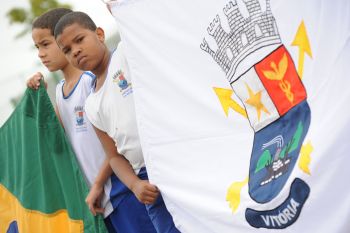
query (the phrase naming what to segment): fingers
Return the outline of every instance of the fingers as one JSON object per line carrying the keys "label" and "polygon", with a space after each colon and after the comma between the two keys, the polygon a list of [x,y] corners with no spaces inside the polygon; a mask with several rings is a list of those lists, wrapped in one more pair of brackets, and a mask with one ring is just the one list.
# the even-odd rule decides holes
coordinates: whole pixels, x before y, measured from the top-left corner
{"label": "fingers", "polygon": [[38,72],[33,76],[32,80],[32,84],[35,89],[38,89],[40,85],[40,81],[43,77],[43,75],[39,72]]}
{"label": "fingers", "polygon": [[157,199],[158,195],[154,197],[150,196],[143,196],[140,201],[141,202],[145,204],[151,204],[155,203],[155,202]]}
{"label": "fingers", "polygon": [[89,194],[85,201],[88,206],[89,209],[91,213],[95,216],[96,216],[96,211],[94,198],[91,198],[91,197]]}
{"label": "fingers", "polygon": [[100,207],[101,206],[91,205],[92,204],[88,205],[90,212],[95,216],[98,214],[103,214],[104,212],[104,208]]}
{"label": "fingers", "polygon": [[[31,78],[31,79],[27,81],[27,86],[32,89],[38,89],[39,85],[38,87],[38,82],[37,82],[35,77],[33,78]],[[40,81],[39,84],[40,86]]]}
{"label": "fingers", "polygon": [[150,197],[155,198],[159,195],[159,191],[155,191],[145,190],[144,193],[144,195]]}
{"label": "fingers", "polygon": [[151,184],[147,183],[146,182],[142,188],[141,194],[146,195],[155,195],[159,193],[159,191],[157,187]]}
{"label": "fingers", "polygon": [[97,204],[100,202],[94,203],[87,201],[86,202],[91,213],[95,216],[98,214],[103,214],[104,212],[104,208],[100,207],[101,206]]}
{"label": "fingers", "polygon": [[159,192],[158,188],[154,185],[150,184],[148,180],[137,180],[132,187],[132,191],[133,191],[137,199],[142,203],[147,204],[151,204],[155,202],[159,194]]}
{"label": "fingers", "polygon": [[149,191],[154,192],[159,192],[158,188],[156,188],[158,187],[149,183],[146,185],[146,189]]}
{"label": "fingers", "polygon": [[149,184],[148,184],[142,192],[140,198],[142,203],[146,204],[150,204],[154,203],[159,195],[159,192],[156,186]]}
{"label": "fingers", "polygon": [[107,8],[110,13],[111,14],[112,14],[111,7],[110,3],[105,4],[107,5]]}
{"label": "fingers", "polygon": [[155,196],[150,196],[144,197],[142,203],[150,205],[148,204],[151,204],[155,203],[155,202],[157,199],[159,195],[159,193]]}
{"label": "fingers", "polygon": [[28,87],[32,89],[37,90],[39,88],[40,84],[40,80],[43,79],[43,75],[39,72],[36,73],[30,77],[27,81],[27,87]]}
{"label": "fingers", "polygon": [[91,213],[95,216],[96,216],[96,211],[93,204],[89,204],[88,206]]}
{"label": "fingers", "polygon": [[103,189],[100,189],[100,187],[93,185],[88,195],[85,200],[86,204],[87,204],[89,209],[91,213],[95,216],[98,214],[100,214],[104,213],[104,208],[101,207],[101,201],[103,193]]}
{"label": "fingers", "polygon": [[99,207],[95,207],[94,209],[96,213],[103,214],[104,212],[104,208]]}

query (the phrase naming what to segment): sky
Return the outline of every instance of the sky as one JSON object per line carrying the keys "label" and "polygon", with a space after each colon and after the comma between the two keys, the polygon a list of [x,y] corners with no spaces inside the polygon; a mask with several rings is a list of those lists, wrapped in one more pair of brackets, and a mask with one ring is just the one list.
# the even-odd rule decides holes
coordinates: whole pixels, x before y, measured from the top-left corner
{"label": "sky", "polygon": [[[44,73],[48,73],[47,69],[41,64],[39,59],[37,56],[37,52],[33,45],[32,39],[30,33],[24,37],[17,39],[14,37],[23,29],[23,25],[10,24],[6,14],[12,7],[29,7],[29,0],[3,0],[0,9],[0,67],[1,71],[0,78],[0,126],[2,126],[14,110],[10,102],[11,98],[17,97],[25,91],[26,87],[25,83],[27,78],[37,71]],[[105,31],[107,38],[118,30],[114,20],[101,0],[58,0],[62,3],[68,3],[73,6],[73,10],[82,11],[90,15],[91,18],[95,21],[96,25],[102,27]]]}

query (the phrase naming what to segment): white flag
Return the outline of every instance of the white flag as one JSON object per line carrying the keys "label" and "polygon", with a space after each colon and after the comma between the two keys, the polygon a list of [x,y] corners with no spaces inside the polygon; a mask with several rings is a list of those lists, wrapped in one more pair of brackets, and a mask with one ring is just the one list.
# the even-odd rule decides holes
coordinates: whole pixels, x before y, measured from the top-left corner
{"label": "white flag", "polygon": [[118,23],[132,75],[139,132],[150,180],[159,187],[177,226],[183,233],[215,233],[248,232],[268,232],[272,229],[283,232],[348,232],[350,228],[350,182],[346,180],[350,174],[350,113],[348,109],[350,78],[349,74],[350,48],[350,2],[346,0],[312,0],[308,1],[296,0],[273,1],[263,0],[126,0],[117,2],[111,9]]}

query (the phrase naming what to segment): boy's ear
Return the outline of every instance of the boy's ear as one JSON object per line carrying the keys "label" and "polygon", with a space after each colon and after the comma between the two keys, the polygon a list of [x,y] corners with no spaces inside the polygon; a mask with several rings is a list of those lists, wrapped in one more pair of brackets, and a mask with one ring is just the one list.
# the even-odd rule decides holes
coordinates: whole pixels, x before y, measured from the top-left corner
{"label": "boy's ear", "polygon": [[98,27],[97,27],[96,31],[95,31],[97,35],[99,40],[102,42],[104,42],[105,38],[104,30],[102,28]]}

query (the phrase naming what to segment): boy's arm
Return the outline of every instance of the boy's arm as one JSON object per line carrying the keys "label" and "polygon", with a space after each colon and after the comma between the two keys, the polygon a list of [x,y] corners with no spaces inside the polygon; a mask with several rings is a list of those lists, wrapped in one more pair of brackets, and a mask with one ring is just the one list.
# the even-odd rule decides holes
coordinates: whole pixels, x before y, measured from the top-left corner
{"label": "boy's arm", "polygon": [[141,180],[135,173],[132,167],[129,162],[124,156],[119,154],[112,138],[110,137],[104,132],[94,127],[97,135],[99,138],[107,156],[109,160],[109,163],[114,172],[118,177],[135,195],[139,201],[145,204],[150,204],[154,203],[159,194],[157,187],[149,183],[148,180]]}
{"label": "boy's arm", "polygon": [[95,217],[97,213],[102,213],[105,211],[104,210],[101,206],[101,199],[103,195],[103,190],[104,185],[108,178],[112,175],[113,171],[110,166],[108,158],[106,157],[102,166],[99,171],[94,183],[91,188],[89,193],[85,200],[90,210]]}

